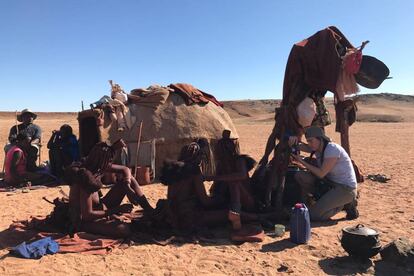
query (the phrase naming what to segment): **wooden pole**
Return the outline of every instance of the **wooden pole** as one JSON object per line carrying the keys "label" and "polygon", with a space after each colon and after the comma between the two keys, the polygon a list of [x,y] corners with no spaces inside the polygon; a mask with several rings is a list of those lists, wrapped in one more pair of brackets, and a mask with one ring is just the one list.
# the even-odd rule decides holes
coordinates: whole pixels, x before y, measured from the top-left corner
{"label": "wooden pole", "polygon": [[351,156],[349,138],[349,129],[348,116],[348,112],[349,112],[347,108],[346,107],[342,115],[343,117],[343,122],[341,130],[341,145],[345,150],[348,154],[350,156]]}
{"label": "wooden pole", "polygon": [[140,124],[138,132],[138,136],[136,152],[135,167],[135,177],[137,180],[138,163],[139,151],[141,139],[143,123],[143,121],[141,121]]}

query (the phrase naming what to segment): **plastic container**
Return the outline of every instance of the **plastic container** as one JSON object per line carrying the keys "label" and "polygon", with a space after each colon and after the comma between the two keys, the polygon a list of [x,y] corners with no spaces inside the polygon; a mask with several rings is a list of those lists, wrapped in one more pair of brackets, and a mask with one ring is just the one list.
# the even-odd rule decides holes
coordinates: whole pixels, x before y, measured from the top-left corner
{"label": "plastic container", "polygon": [[310,239],[311,235],[311,230],[309,213],[308,209],[305,204],[301,203],[297,203],[292,209],[292,213],[290,221],[290,240],[294,243],[299,244],[303,244],[307,243]]}
{"label": "plastic container", "polygon": [[275,228],[275,236],[278,237],[282,237],[284,235],[285,231],[285,226],[280,224],[276,224],[274,228]]}
{"label": "plastic container", "polygon": [[[151,184],[151,168],[149,167],[143,167],[139,166],[135,168],[137,172],[136,173],[136,177],[139,184],[140,185],[144,185]],[[135,176],[135,172],[134,170],[134,174]]]}

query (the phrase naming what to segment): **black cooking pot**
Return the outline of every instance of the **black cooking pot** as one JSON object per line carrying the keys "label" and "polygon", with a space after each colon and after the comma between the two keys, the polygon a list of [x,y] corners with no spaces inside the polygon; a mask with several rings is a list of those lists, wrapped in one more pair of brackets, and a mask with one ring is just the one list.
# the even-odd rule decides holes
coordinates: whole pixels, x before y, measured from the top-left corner
{"label": "black cooking pot", "polygon": [[379,60],[374,57],[366,55],[363,55],[361,65],[359,71],[355,76],[356,81],[358,84],[367,88],[373,89],[377,88],[381,85],[384,80],[388,78],[390,72],[387,66],[383,62]]}
{"label": "black cooking pot", "polygon": [[341,244],[345,251],[351,256],[363,258],[370,258],[376,255],[381,250],[381,245],[379,239],[379,234],[376,230],[366,227],[361,224],[359,224],[353,227],[346,227],[342,229],[342,233]]}

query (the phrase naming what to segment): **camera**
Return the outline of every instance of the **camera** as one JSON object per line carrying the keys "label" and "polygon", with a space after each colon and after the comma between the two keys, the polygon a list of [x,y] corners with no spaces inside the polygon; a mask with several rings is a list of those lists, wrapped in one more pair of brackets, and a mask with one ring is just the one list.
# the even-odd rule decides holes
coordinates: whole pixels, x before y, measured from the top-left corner
{"label": "camera", "polygon": [[294,155],[300,154],[299,145],[297,144],[293,144],[295,145],[292,145],[291,149],[291,153]]}

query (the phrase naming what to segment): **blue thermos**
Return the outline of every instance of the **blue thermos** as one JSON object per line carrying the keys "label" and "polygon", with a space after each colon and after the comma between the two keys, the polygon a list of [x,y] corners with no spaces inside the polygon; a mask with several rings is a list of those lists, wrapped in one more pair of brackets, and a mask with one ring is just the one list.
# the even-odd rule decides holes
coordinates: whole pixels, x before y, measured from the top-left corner
{"label": "blue thermos", "polygon": [[301,203],[297,203],[292,209],[292,214],[290,220],[290,239],[293,243],[300,244],[304,244],[308,242],[311,236],[311,230],[309,213],[308,209],[305,204]]}

